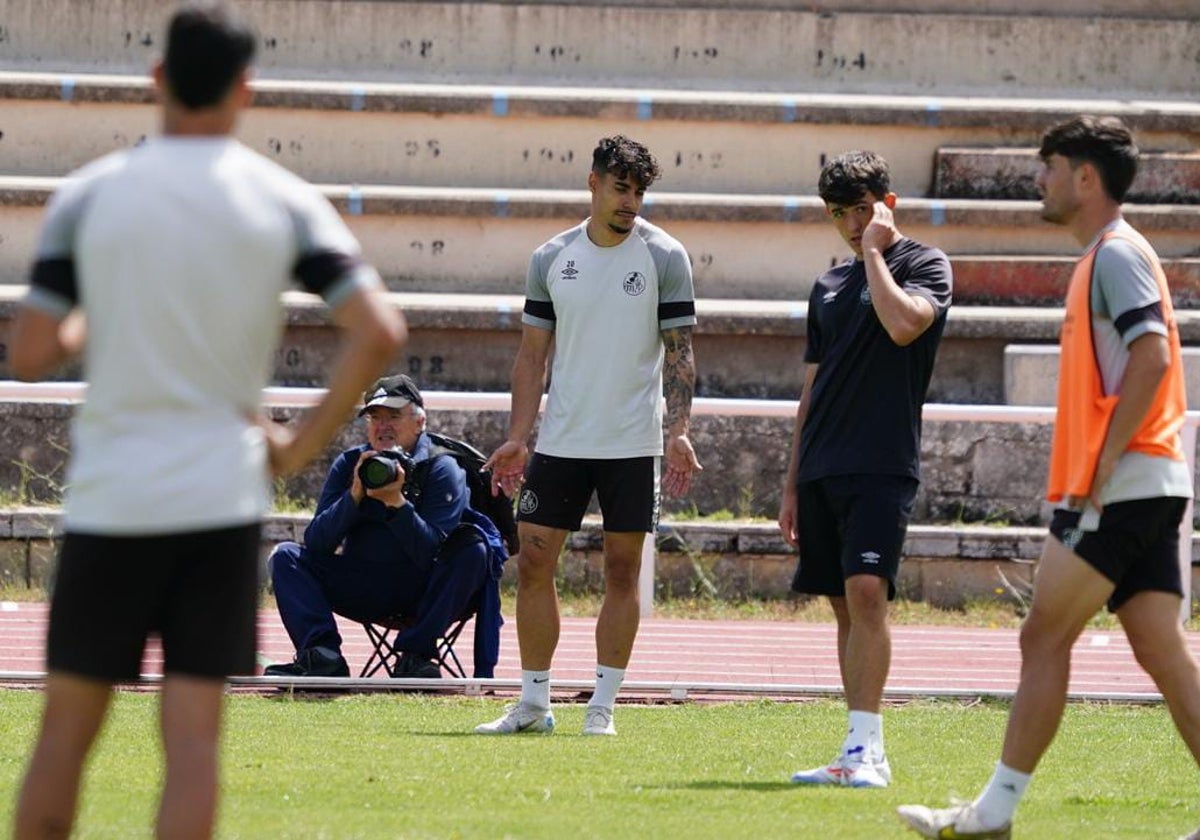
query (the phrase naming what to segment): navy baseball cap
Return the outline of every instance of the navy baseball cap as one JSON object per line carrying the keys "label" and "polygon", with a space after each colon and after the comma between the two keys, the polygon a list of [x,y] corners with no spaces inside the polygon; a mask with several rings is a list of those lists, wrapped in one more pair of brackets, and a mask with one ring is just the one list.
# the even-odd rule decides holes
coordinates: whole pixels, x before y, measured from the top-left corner
{"label": "navy baseball cap", "polygon": [[360,417],[369,409],[378,406],[400,409],[409,404],[414,404],[420,407],[424,405],[421,393],[414,381],[405,374],[380,378],[371,389],[363,394],[364,407],[358,412]]}

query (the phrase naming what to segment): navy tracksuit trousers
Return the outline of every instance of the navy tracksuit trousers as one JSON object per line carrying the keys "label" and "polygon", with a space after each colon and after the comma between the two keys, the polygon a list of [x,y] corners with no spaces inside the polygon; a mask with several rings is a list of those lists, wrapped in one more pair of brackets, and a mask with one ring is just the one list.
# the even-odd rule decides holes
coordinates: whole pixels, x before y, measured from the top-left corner
{"label": "navy tracksuit trousers", "polygon": [[468,612],[489,576],[487,545],[480,539],[457,541],[452,550],[443,551],[427,575],[394,556],[365,558],[317,554],[293,542],[280,543],[270,556],[269,565],[279,613],[297,651],[320,646],[340,651],[342,642],[334,617],[334,613],[356,621],[374,621],[400,614],[417,619],[397,640],[397,647],[422,657],[434,658],[437,641],[453,622]]}

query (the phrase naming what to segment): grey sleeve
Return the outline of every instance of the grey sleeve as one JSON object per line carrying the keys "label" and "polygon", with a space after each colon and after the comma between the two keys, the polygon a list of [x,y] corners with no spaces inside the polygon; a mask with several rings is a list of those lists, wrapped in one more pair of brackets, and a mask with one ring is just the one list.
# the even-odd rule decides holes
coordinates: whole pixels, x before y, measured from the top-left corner
{"label": "grey sleeve", "polygon": [[379,288],[382,283],[375,269],[363,261],[359,244],[337,212],[325,197],[308,184],[300,184],[289,205],[297,238],[297,256],[292,273],[305,290],[320,295],[331,308],[336,309],[346,297],[359,288]]}
{"label": "grey sleeve", "polygon": [[1149,332],[1167,335],[1162,308],[1162,297],[1153,266],[1146,254],[1133,243],[1121,238],[1113,238],[1100,245],[1095,257],[1091,290],[1091,307],[1094,314],[1112,321],[1121,335],[1123,343],[1128,346],[1137,338]]}
{"label": "grey sleeve", "polygon": [[659,252],[659,242],[652,240],[647,244],[656,251],[655,262],[659,267],[659,292],[658,315],[660,329],[664,330],[697,324],[695,311],[693,279],[690,260],[686,251],[680,243],[670,240],[670,246]]}
{"label": "grey sleeve", "polygon": [[51,198],[38,238],[29,290],[22,304],[60,319],[66,316],[79,301],[79,293],[76,280],[74,254],[77,230],[81,221],[93,181],[89,179],[78,178],[67,180]]}
{"label": "grey sleeve", "polygon": [[554,260],[554,254],[558,254],[558,249],[552,248],[550,242],[538,249],[532,254],[527,271],[525,294],[525,301],[522,317],[522,324],[548,330],[555,330],[556,318],[547,282],[547,273]]}

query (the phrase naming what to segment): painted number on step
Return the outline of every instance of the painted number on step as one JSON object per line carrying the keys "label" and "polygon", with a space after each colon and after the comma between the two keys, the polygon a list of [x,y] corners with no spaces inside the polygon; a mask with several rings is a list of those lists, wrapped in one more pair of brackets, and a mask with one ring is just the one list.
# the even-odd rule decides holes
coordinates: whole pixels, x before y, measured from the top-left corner
{"label": "painted number on step", "polygon": [[723,156],[721,151],[676,151],[674,158],[676,168],[699,169],[720,169],[723,165]]}
{"label": "painted number on step", "polygon": [[865,52],[860,52],[856,55],[838,54],[830,53],[822,49],[818,49],[816,59],[816,66],[825,69],[838,69],[855,68],[865,71],[866,65]]}
{"label": "painted number on step", "polygon": [[404,39],[399,42],[398,46],[401,52],[410,55],[422,58],[427,58],[431,57],[434,47],[434,41],[426,39]]}
{"label": "painted number on step", "polygon": [[408,370],[409,374],[414,375],[426,374],[427,375],[441,375],[444,371],[444,358],[436,355],[427,357],[413,356],[408,356]]}
{"label": "painted number on step", "polygon": [[286,347],[280,349],[278,354],[279,362],[284,367],[290,369],[295,369],[300,367],[302,362],[302,354],[299,348],[293,347]]}
{"label": "painted number on step", "polygon": [[561,45],[541,45],[539,44],[534,46],[534,55],[536,56],[549,58],[552,62],[573,62],[577,63],[581,60],[581,56],[579,52],[569,47]]}
{"label": "painted number on step", "polygon": [[440,142],[436,139],[428,139],[423,141],[417,140],[409,140],[403,141],[402,146],[405,156],[410,158],[419,157],[437,158],[441,156]]}
{"label": "painted number on step", "polygon": [[691,47],[678,45],[673,48],[672,55],[674,61],[679,62],[685,61],[692,62],[700,62],[705,63],[710,62],[718,58],[719,52],[717,46]]}
{"label": "painted number on step", "polygon": [[556,149],[543,147],[536,149],[523,149],[522,154],[522,161],[527,162],[557,163],[568,164],[574,162],[574,152],[570,149]]}
{"label": "painted number on step", "polygon": [[445,247],[445,241],[438,239],[430,241],[414,240],[410,242],[410,249],[418,253],[423,253],[427,252],[432,256],[440,256],[444,253]]}

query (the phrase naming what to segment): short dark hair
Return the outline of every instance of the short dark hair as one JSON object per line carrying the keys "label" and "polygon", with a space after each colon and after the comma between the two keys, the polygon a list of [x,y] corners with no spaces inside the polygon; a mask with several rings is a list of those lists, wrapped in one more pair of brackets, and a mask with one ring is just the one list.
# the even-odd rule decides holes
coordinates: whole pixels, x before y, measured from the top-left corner
{"label": "short dark hair", "polygon": [[821,171],[818,184],[818,193],[827,204],[842,205],[852,205],[860,200],[868,192],[879,199],[891,192],[890,183],[890,170],[887,161],[879,155],[871,151],[859,150],[846,152],[827,162]]}
{"label": "short dark hair", "polygon": [[637,181],[642,188],[649,188],[660,176],[661,172],[657,162],[646,146],[623,135],[614,135],[600,140],[593,153],[592,172],[599,176],[611,174],[621,178],[630,178]]}
{"label": "short dark hair", "polygon": [[228,94],[235,80],[250,64],[256,52],[256,36],[251,26],[238,14],[222,2],[187,3],[173,15],[168,25],[166,50],[163,62],[165,80],[172,96],[185,107],[194,110],[216,105]]}
{"label": "short dark hair", "polygon": [[1119,118],[1108,116],[1102,117],[1081,115],[1049,128],[1044,134],[1039,152],[1040,157],[1045,160],[1055,153],[1069,159],[1073,168],[1084,162],[1093,164],[1098,172],[1107,195],[1114,201],[1122,202],[1136,175],[1138,164],[1138,150],[1131,132]]}

